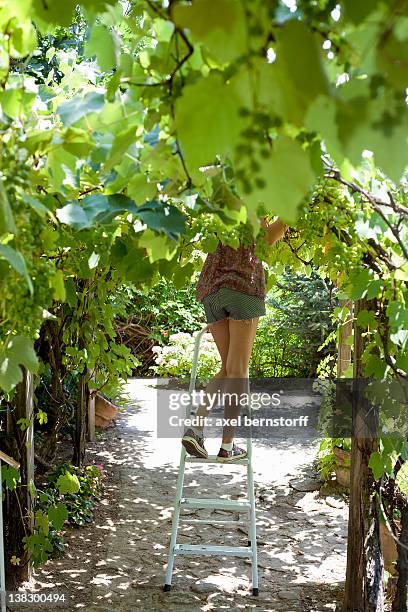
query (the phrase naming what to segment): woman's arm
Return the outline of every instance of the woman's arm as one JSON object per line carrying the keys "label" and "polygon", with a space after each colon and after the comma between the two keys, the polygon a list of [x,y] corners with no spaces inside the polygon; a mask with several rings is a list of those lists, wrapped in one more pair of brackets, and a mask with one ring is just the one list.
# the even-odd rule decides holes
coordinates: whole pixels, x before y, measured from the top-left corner
{"label": "woman's arm", "polygon": [[262,227],[266,230],[266,234],[265,238],[268,244],[271,245],[281,239],[287,230],[289,226],[280,219],[279,218],[269,225],[265,217],[261,217],[260,222]]}

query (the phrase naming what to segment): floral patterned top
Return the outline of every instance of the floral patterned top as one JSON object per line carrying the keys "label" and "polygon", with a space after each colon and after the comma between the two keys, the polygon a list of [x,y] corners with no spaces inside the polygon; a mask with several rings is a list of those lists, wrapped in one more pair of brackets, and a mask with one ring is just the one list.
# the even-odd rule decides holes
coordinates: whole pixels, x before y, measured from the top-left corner
{"label": "floral patterned top", "polygon": [[202,301],[204,297],[216,291],[221,287],[226,287],[242,292],[260,297],[265,297],[266,293],[265,288],[265,272],[261,261],[254,255],[255,247],[255,243],[252,243],[248,246],[240,245],[238,249],[222,244],[220,240],[217,247],[213,253],[208,253],[196,286],[196,297],[198,301]]}

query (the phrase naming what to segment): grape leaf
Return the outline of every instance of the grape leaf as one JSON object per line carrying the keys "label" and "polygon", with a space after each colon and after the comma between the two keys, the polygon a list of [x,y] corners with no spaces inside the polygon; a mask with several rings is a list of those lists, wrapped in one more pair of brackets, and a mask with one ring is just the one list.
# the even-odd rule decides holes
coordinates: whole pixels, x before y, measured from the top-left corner
{"label": "grape leaf", "polygon": [[171,260],[177,249],[178,243],[166,236],[157,234],[148,228],[139,239],[139,246],[145,248],[148,254],[151,263],[163,258],[169,260]]}
{"label": "grape leaf", "polygon": [[78,95],[59,106],[56,111],[60,116],[63,123],[67,127],[75,123],[80,119],[90,113],[99,111],[103,108],[105,99],[104,94],[96,92],[90,92],[84,96]]}
{"label": "grape leaf", "polygon": [[74,474],[67,471],[59,476],[56,485],[58,488],[60,494],[73,493],[77,493],[80,488],[80,483],[78,477]]}
{"label": "grape leaf", "polygon": [[361,270],[357,270],[350,273],[349,282],[347,285],[346,289],[350,294],[351,299],[357,300],[365,297],[367,290],[368,286],[372,279],[372,273],[367,269],[363,269]]}
{"label": "grape leaf", "polygon": [[68,513],[66,505],[59,501],[56,505],[52,506],[48,509],[48,519],[51,523],[55,530],[61,530],[65,522],[68,518]]}
{"label": "grape leaf", "polygon": [[38,370],[39,362],[33,347],[33,342],[24,336],[13,336],[0,352],[0,388],[10,392],[23,378],[23,372],[19,366],[22,365],[35,374]]}
{"label": "grape leaf", "polygon": [[46,32],[48,24],[56,24],[68,26],[72,23],[72,19],[73,11],[77,3],[76,0],[66,0],[62,3],[60,2],[50,1],[45,3],[41,0],[32,0],[33,20],[39,25],[42,32]]}
{"label": "grape leaf", "polygon": [[8,392],[12,390],[18,383],[22,381],[23,375],[21,370],[16,363],[9,359],[4,353],[0,353],[0,389],[4,390]]}
{"label": "grape leaf", "polygon": [[69,203],[63,207],[56,210],[56,215],[59,221],[65,224],[70,225],[76,229],[82,229],[90,226],[90,222],[87,215],[85,211],[82,207],[77,204]]}
{"label": "grape leaf", "polygon": [[21,196],[24,202],[34,210],[40,217],[44,217],[48,214],[52,220],[56,223],[57,221],[52,211],[48,209],[45,205],[36,198],[25,193],[21,191]]}
{"label": "grape leaf", "polygon": [[171,21],[158,18],[154,20],[154,24],[153,25],[156,37],[158,41],[169,42],[173,34],[174,30],[174,23]]}
{"label": "grape leaf", "polygon": [[376,451],[371,454],[369,461],[369,464],[368,464],[372,471],[375,479],[378,480],[380,479],[384,472],[384,463],[382,455]]}
{"label": "grape leaf", "polygon": [[401,458],[405,460],[406,461],[408,461],[408,442],[406,441],[405,440],[402,448],[401,451]]}
{"label": "grape leaf", "polygon": [[366,376],[373,376],[378,379],[382,379],[384,375],[387,365],[383,359],[375,355],[371,354],[365,361],[365,365],[364,372]]}
{"label": "grape leaf", "polygon": [[301,126],[306,109],[318,95],[329,95],[329,83],[322,65],[321,52],[316,37],[304,22],[297,20],[290,20],[284,24],[283,28],[279,31],[276,47],[277,58],[275,63],[270,66],[270,73],[272,77],[270,88],[275,88],[275,94],[279,103],[278,113],[297,124]]}
{"label": "grape leaf", "polygon": [[66,300],[66,292],[64,280],[64,276],[63,271],[58,269],[54,275],[49,278],[49,283],[50,287],[54,290],[54,299],[63,302]]}
{"label": "grape leaf", "polygon": [[108,173],[115,165],[120,163],[123,159],[123,155],[130,146],[135,143],[136,139],[136,132],[137,126],[133,124],[123,130],[116,135],[111,148],[110,156],[105,164],[103,168],[103,173]]}
{"label": "grape leaf", "polygon": [[20,472],[15,467],[2,464],[1,467],[1,474],[2,482],[5,482],[7,488],[11,490],[15,489],[17,484],[21,478]]}
{"label": "grape leaf", "polygon": [[34,51],[37,46],[37,36],[33,24],[25,20],[14,25],[12,29],[10,53],[13,57],[23,57]]}
{"label": "grape leaf", "polygon": [[14,270],[24,278],[28,286],[28,287],[32,296],[34,291],[31,278],[28,273],[25,260],[22,254],[11,247],[7,245],[0,245],[0,256],[7,260]]}
{"label": "grape leaf", "polygon": [[35,516],[34,526],[35,528],[40,530],[46,535],[48,535],[49,531],[49,522],[47,514],[42,510],[40,510],[40,509],[36,511]]}
{"label": "grape leaf", "polygon": [[396,359],[396,366],[400,368],[406,373],[408,374],[408,351],[403,352],[402,350],[398,355]]}
{"label": "grape leaf", "polygon": [[380,0],[344,0],[344,8],[345,18],[350,19],[353,23],[357,24],[364,20],[370,13],[374,11],[379,1]]}
{"label": "grape leaf", "polygon": [[369,311],[365,309],[360,311],[359,312],[357,318],[357,325],[361,327],[365,327],[370,326],[371,328],[376,325],[377,322],[375,314],[373,311]]}
{"label": "grape leaf", "polygon": [[361,156],[364,149],[373,151],[377,163],[392,180],[398,182],[407,164],[407,134],[408,116],[405,108],[402,112],[395,111],[391,114],[392,109],[385,95],[378,95],[375,99],[371,99],[370,87],[367,79],[351,81],[340,88],[340,94],[337,101],[337,121],[340,139],[345,153],[353,165],[359,165],[362,160]]}
{"label": "grape leaf", "polygon": [[93,141],[91,139],[89,133],[82,129],[77,128],[70,126],[66,131],[64,137],[64,141],[63,148],[67,151],[73,155],[77,157],[86,157],[93,148],[95,146]]}
{"label": "grape leaf", "polygon": [[188,167],[196,168],[212,163],[217,155],[227,155],[231,153],[238,141],[241,128],[239,113],[239,109],[242,105],[237,93],[237,90],[226,83],[221,75],[212,71],[209,76],[183,88],[183,92],[176,102],[176,129],[184,156]]}
{"label": "grape leaf", "polygon": [[153,201],[137,206],[133,200],[122,194],[115,194],[107,196],[98,194],[88,196],[81,200],[81,204],[69,203],[56,211],[56,215],[61,222],[72,226],[76,229],[85,229],[97,224],[110,224],[116,216],[125,212],[131,212],[149,227],[155,230],[165,232],[172,239],[185,231],[185,217],[177,208],[165,202]]}
{"label": "grape leaf", "polygon": [[130,250],[127,255],[118,259],[115,265],[124,275],[129,281],[139,284],[143,283],[144,284],[149,285],[155,271],[155,268],[146,256],[144,249],[135,247]]}
{"label": "grape leaf", "polygon": [[12,212],[6,191],[2,181],[0,179],[0,236],[4,234],[10,233],[15,234],[17,232]]}
{"label": "grape leaf", "polygon": [[[295,222],[297,215],[297,207],[315,180],[315,174],[312,167],[309,154],[300,144],[286,136],[280,136],[274,143],[272,151],[269,157],[265,158],[260,157],[256,160],[259,165],[259,171],[253,176],[252,189],[250,193],[241,192],[242,200],[255,211],[260,204],[264,204],[267,210],[271,210],[289,222]],[[256,184],[257,177],[261,179],[262,184]]]}
{"label": "grape leaf", "polygon": [[8,357],[13,359],[16,363],[21,364],[26,368],[32,372],[37,372],[39,364],[37,356],[33,347],[33,342],[27,337],[19,335],[20,336],[13,336],[9,341],[6,348],[6,353]]}
{"label": "grape leaf", "polygon": [[155,182],[148,182],[146,174],[136,174],[130,181],[127,186],[127,192],[130,197],[137,202],[143,202],[151,199],[155,196],[157,191],[157,187]]}
{"label": "grape leaf", "polygon": [[322,137],[327,151],[337,163],[341,163],[344,158],[342,147],[339,137],[336,119],[336,105],[332,99],[324,95],[318,95],[315,99],[309,106],[305,116],[305,126],[308,130],[315,131]]}
{"label": "grape leaf", "polygon": [[181,289],[187,285],[192,277],[194,272],[194,266],[191,262],[182,267],[178,265],[174,268],[172,280],[176,289]]}
{"label": "grape leaf", "polygon": [[56,191],[64,191],[65,186],[74,188],[78,186],[78,176],[76,172],[76,166],[77,158],[63,148],[63,146],[58,146],[53,148],[52,148],[48,154],[48,163],[50,182]]}
{"label": "grape leaf", "polygon": [[397,330],[399,328],[408,328],[408,311],[404,303],[394,300],[389,302],[387,306],[386,313],[389,319],[390,324],[393,331]]}
{"label": "grape leaf", "polygon": [[163,202],[152,201],[138,207],[136,214],[138,218],[150,228],[157,231],[161,231],[167,234],[171,238],[175,239],[185,231],[185,226],[186,218],[178,209],[173,206]]}
{"label": "grape leaf", "polygon": [[108,30],[105,26],[98,24],[94,24],[92,28],[91,35],[85,46],[84,55],[88,57],[96,56],[98,64],[102,71],[108,71],[116,66],[118,59],[118,52],[120,47],[117,43],[117,34]]}
{"label": "grape leaf", "polygon": [[187,5],[175,4],[173,11],[174,21],[178,26],[189,29],[196,40],[202,42],[214,58],[223,63],[233,60],[247,51],[247,42],[246,19],[243,6],[240,0],[216,0],[195,0],[193,4]]}

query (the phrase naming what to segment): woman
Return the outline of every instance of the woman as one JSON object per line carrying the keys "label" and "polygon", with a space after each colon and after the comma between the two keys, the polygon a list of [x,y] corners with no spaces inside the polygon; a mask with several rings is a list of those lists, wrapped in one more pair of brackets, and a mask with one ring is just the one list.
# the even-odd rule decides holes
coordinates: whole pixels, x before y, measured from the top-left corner
{"label": "woman", "polygon": [[[253,240],[247,247],[240,243],[238,250],[219,242],[216,251],[208,254],[199,278],[196,289],[197,300],[203,303],[208,324],[220,355],[221,369],[206,387],[206,393],[210,394],[219,391],[239,393],[247,392],[248,368],[259,317],[265,315],[265,273],[261,262],[255,255],[255,244]],[[216,460],[224,462],[246,457],[246,451],[233,443],[234,427],[224,426],[221,446]],[[208,454],[204,446],[203,426],[187,428],[182,439],[182,443],[188,453],[196,457],[207,458]],[[261,217],[261,225],[266,231],[265,241],[271,246],[282,237],[289,226],[279,219],[270,224]],[[224,418],[233,419],[239,415],[240,406],[231,402],[224,406]],[[207,405],[198,407],[196,416],[205,417],[208,413]]]}

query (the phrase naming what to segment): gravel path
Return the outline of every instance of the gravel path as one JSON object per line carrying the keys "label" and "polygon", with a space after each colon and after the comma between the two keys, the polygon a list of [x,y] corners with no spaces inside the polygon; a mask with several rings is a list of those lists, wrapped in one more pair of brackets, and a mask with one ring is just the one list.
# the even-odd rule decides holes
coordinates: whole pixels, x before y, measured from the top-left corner
{"label": "gravel path", "polygon": [[[97,442],[89,445],[88,457],[104,464],[108,472],[105,495],[95,515],[95,523],[85,528],[67,530],[66,551],[62,557],[48,561],[36,574],[31,588],[40,591],[64,591],[69,601],[55,609],[105,611],[119,610],[123,612],[177,610],[185,612],[248,608],[261,611],[312,612],[340,609],[345,573],[347,522],[348,509],[339,497],[323,497],[319,491],[320,484],[313,469],[317,443],[286,440],[272,445],[253,441],[253,461],[257,510],[258,557],[260,595],[252,598],[250,560],[231,557],[175,557],[172,592],[162,592],[171,526],[172,509],[180,454],[180,440],[156,438],[156,417],[154,380],[131,379],[127,386],[132,402],[119,416],[114,427],[100,434]],[[184,496],[201,495],[205,497],[229,496],[234,500],[246,494],[245,467],[212,464],[204,466],[187,464]],[[247,545],[247,534],[239,527],[218,527],[180,523],[178,542]],[[208,439],[205,444],[210,454],[218,453],[219,439]],[[209,510],[194,511],[194,517],[208,517]],[[222,518],[220,511],[214,511],[214,518]]]}

